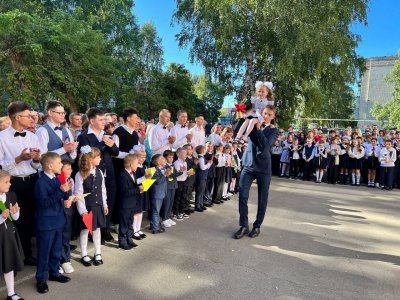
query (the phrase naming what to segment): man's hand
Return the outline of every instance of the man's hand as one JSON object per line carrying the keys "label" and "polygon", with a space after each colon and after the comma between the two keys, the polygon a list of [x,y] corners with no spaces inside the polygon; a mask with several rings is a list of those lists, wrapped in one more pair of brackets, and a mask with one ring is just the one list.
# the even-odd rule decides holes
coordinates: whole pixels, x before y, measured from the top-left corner
{"label": "man's hand", "polygon": [[30,150],[31,156],[33,161],[38,162],[40,161],[40,158],[41,154],[40,149],[36,148],[30,148]]}
{"label": "man's hand", "polygon": [[64,141],[63,146],[63,147],[66,152],[66,153],[70,153],[76,150],[77,146],[78,146],[78,142],[74,142]]}
{"label": "man's hand", "polygon": [[105,144],[107,146],[111,148],[115,143],[115,142],[112,137],[108,135],[104,135],[102,140]]}
{"label": "man's hand", "polygon": [[176,138],[177,137],[171,136],[169,136],[168,139],[169,143],[172,144],[175,142]]}
{"label": "man's hand", "polygon": [[15,158],[15,161],[17,164],[23,161],[31,160],[33,155],[28,148],[24,148],[26,149],[23,149],[20,155]]}
{"label": "man's hand", "polygon": [[190,143],[192,139],[193,135],[190,133],[189,132],[186,136],[187,141]]}

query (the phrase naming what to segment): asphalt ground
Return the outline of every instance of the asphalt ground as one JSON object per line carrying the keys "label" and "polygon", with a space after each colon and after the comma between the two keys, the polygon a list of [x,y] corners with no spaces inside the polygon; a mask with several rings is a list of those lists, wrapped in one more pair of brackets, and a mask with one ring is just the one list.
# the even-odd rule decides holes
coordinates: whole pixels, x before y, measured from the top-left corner
{"label": "asphalt ground", "polygon": [[[332,185],[273,178],[269,198],[267,214],[259,237],[252,239],[248,237],[238,240],[231,238],[238,227],[238,200],[236,196],[222,205],[215,205],[203,213],[198,213],[170,228],[163,234],[153,235],[146,230],[147,238],[138,242],[139,247],[131,251],[123,251],[114,247],[102,246],[104,265],[85,267],[79,263],[79,251],[73,251],[73,264],[75,271],[71,276],[72,280],[65,284],[48,281],[50,291],[43,295],[37,293],[35,288],[34,267],[28,267],[16,276],[16,291],[26,299],[400,299],[399,279],[400,275],[400,190],[384,191],[362,187]],[[257,191],[253,186],[249,205],[250,220],[255,220]],[[0,296],[7,296],[3,280]],[[93,245],[89,244],[89,254],[93,254]]]}

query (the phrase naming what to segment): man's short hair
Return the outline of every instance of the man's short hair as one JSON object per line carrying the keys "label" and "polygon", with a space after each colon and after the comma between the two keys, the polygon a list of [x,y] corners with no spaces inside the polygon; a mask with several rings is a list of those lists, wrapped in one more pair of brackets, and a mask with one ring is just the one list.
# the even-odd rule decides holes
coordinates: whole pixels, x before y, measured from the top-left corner
{"label": "man's short hair", "polygon": [[178,118],[182,113],[187,113],[187,111],[182,109],[180,110],[178,110],[177,115]]}
{"label": "man's short hair", "polygon": [[126,122],[127,118],[132,115],[137,114],[135,115],[139,116],[139,114],[137,110],[133,108],[129,107],[123,110],[122,115],[124,122]]}
{"label": "man's short hair", "polygon": [[104,116],[104,112],[98,108],[94,107],[90,108],[89,108],[86,113],[88,119],[90,120],[96,118],[98,116]]}
{"label": "man's short hair", "polygon": [[16,101],[11,103],[10,103],[7,108],[8,115],[9,117],[13,117],[17,114],[22,112],[26,110],[30,110],[30,108],[25,102],[21,101]]}
{"label": "man's short hair", "polygon": [[62,103],[60,101],[56,100],[51,100],[46,103],[46,105],[45,110],[47,111],[55,109],[57,107],[64,107]]}

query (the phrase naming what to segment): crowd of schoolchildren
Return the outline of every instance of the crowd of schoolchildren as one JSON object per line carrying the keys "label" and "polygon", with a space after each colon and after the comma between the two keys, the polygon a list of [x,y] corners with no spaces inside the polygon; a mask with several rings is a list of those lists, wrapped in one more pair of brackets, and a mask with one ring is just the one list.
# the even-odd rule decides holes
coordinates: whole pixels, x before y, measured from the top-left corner
{"label": "crowd of schoolchildren", "polygon": [[400,141],[400,132],[395,129],[391,131],[378,130],[377,125],[366,128],[363,134],[359,128],[353,131],[351,127],[342,130],[330,130],[326,135],[317,129],[311,130],[306,133],[294,133],[291,126],[287,132],[280,130],[280,134],[272,150],[272,169],[274,175],[287,178],[309,180],[314,179],[316,183],[327,182],[325,183],[358,186],[364,184],[369,188],[379,187],[383,189],[390,190],[394,187],[400,188],[400,163],[399,159]]}
{"label": "crowd of schoolchildren", "polygon": [[[24,265],[36,265],[36,287],[39,294],[48,292],[47,280],[65,283],[71,278],[62,274],[75,272],[71,262],[71,239],[78,238],[81,262],[85,267],[102,265],[101,244],[116,243],[121,250],[136,249],[138,241],[147,238],[142,226],[144,212],[150,220],[150,233],[157,235],[190,218],[190,214],[204,212],[209,207],[222,204],[237,192],[242,165],[241,158],[247,146],[248,136],[255,130],[274,125],[264,124],[262,114],[270,112],[274,102],[271,82],[257,82],[254,97],[237,108],[239,123],[234,127],[215,124],[207,135],[203,115],[197,115],[194,122],[187,121],[187,111],[178,111],[176,123],[170,121],[171,115],[168,110],[161,110],[158,124],[141,121],[135,108],[125,108],[119,120],[116,114],[104,114],[99,108],[91,108],[84,114],[72,113],[66,123],[64,106],[59,101],[49,101],[46,106],[46,117],[41,116],[22,102],[12,102],[8,108],[8,116],[0,119],[0,253],[1,270],[7,283],[8,299],[16,300],[21,299],[14,291],[14,272],[20,271]],[[396,163],[398,134],[390,139],[382,135],[374,128],[363,137],[358,131],[352,133],[348,127],[343,134],[332,130],[327,137],[314,132],[295,134],[290,127],[287,134],[282,130],[272,150],[272,169],[274,175],[310,180],[314,173],[316,182],[347,183],[358,185],[365,179],[372,188],[378,181],[381,187],[391,189],[394,182],[400,182]],[[33,258],[31,239],[36,236],[37,258]],[[117,224],[117,241],[110,233],[113,224]],[[94,253],[88,253],[88,240],[93,241]]]}

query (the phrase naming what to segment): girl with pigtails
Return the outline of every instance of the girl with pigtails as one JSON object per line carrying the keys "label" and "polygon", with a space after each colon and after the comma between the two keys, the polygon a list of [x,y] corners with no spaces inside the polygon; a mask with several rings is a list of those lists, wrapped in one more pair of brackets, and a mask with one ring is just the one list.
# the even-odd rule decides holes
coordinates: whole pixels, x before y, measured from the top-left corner
{"label": "girl with pigtails", "polygon": [[263,117],[262,119],[261,113],[267,105],[274,105],[274,97],[272,93],[273,86],[273,82],[267,82],[257,81],[255,85],[255,92],[253,97],[251,97],[250,101],[245,102],[246,108],[246,114],[244,118],[240,119],[235,129],[236,134],[236,140],[242,143],[247,140],[247,138],[254,128],[255,124],[258,122],[263,122]]}

